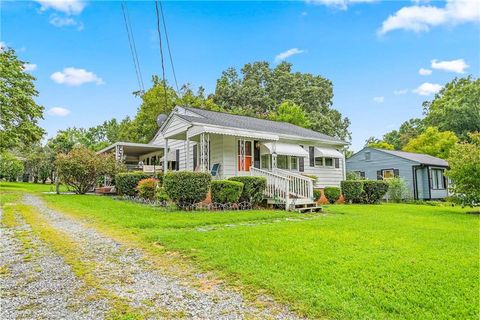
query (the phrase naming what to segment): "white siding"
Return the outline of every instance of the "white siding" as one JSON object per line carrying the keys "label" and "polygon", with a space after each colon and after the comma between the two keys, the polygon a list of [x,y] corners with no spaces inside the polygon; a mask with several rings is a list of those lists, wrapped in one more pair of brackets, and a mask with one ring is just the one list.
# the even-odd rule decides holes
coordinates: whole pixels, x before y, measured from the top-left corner
{"label": "white siding", "polygon": [[186,131],[190,125],[191,124],[182,119],[175,115],[171,118],[170,118],[169,122],[162,132],[164,137],[172,137],[176,135]]}

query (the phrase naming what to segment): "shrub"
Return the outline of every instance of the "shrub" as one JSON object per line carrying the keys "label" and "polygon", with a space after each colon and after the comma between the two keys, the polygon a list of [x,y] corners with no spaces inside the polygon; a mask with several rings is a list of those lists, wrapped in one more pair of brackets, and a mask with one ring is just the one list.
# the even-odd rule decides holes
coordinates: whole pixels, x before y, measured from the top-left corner
{"label": "shrub", "polygon": [[131,172],[126,172],[120,173],[115,176],[115,183],[116,189],[118,194],[132,196],[136,195],[137,191],[136,187],[141,180],[146,179],[152,176],[141,171],[133,171]]}
{"label": "shrub", "polygon": [[158,180],[154,178],[147,178],[139,181],[137,186],[136,189],[138,193],[138,196],[145,199],[153,200],[155,197],[156,190],[158,185]]}
{"label": "shrub", "polygon": [[378,203],[388,191],[388,182],[387,182],[383,180],[366,180],[364,181],[363,182],[363,202],[369,204]]}
{"label": "shrub", "polygon": [[365,180],[365,178],[361,177],[358,173],[353,171],[350,171],[346,173],[346,180]]}
{"label": "shrub", "polygon": [[340,198],[341,192],[340,188],[336,187],[327,187],[324,189],[324,193],[326,197],[330,203],[334,203]]}
{"label": "shrub", "polygon": [[223,203],[221,204],[230,203],[235,203],[239,200],[242,193],[244,187],[243,183],[235,181],[225,180],[215,180],[217,181],[212,181],[211,186],[211,195],[213,203]]}
{"label": "shrub", "polygon": [[346,201],[352,203],[359,203],[362,201],[363,185],[363,181],[359,180],[347,180],[345,181],[341,181],[341,190],[344,196]]}
{"label": "shrub", "polygon": [[164,188],[170,199],[179,205],[188,205],[200,202],[205,199],[209,190],[211,181],[211,175],[208,173],[183,171],[177,172],[170,172],[164,175],[163,184]]}
{"label": "shrub", "polygon": [[263,199],[263,193],[266,187],[267,183],[266,178],[262,177],[248,176],[240,176],[236,177],[232,177],[227,180],[240,182],[244,185],[242,193],[239,200],[241,202],[249,202],[254,205],[260,203]]}
{"label": "shrub", "polygon": [[0,178],[4,178],[10,181],[16,181],[17,177],[21,175],[24,170],[24,166],[22,162],[16,158],[13,154],[6,152],[0,154]]}
{"label": "shrub", "polygon": [[59,154],[55,162],[58,172],[61,181],[73,189],[76,194],[84,194],[95,186],[97,179],[104,175],[108,175],[113,176],[120,168],[117,162],[114,160],[113,155],[101,154],[97,154],[93,151],[85,147],[81,146],[82,147],[75,147],[67,154]]}
{"label": "shrub", "polygon": [[157,173],[156,172],[154,176],[158,181],[158,186],[163,186],[163,172],[158,172]]}
{"label": "shrub", "polygon": [[320,199],[320,198],[322,194],[320,189],[315,189],[313,190],[314,200],[317,201]]}
{"label": "shrub", "polygon": [[156,200],[162,202],[167,202],[169,199],[168,195],[163,187],[158,187],[155,196]]}
{"label": "shrub", "polygon": [[410,193],[409,189],[406,184],[405,180],[401,178],[393,178],[388,180],[388,199],[394,202],[401,202],[402,200],[406,200],[410,197]]}

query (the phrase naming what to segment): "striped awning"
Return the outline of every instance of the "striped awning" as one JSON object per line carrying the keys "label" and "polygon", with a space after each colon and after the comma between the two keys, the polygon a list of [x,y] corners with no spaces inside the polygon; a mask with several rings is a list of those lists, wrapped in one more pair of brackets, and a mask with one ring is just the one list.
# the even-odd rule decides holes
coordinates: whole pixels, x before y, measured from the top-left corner
{"label": "striped awning", "polygon": [[263,140],[277,141],[280,138],[276,135],[260,132],[250,131],[246,130],[225,128],[221,127],[206,126],[198,127],[191,131],[192,133],[187,136],[190,138],[197,135],[203,133],[209,133],[223,135],[233,136],[247,138]]}
{"label": "striped awning", "polygon": [[285,155],[301,157],[308,157],[309,155],[310,154],[299,145],[276,142],[272,143],[273,142],[266,142],[261,144],[269,151],[270,155],[271,154],[275,153],[281,155]]}
{"label": "striped awning", "polygon": [[335,149],[331,148],[317,147],[315,147],[315,156],[324,157],[339,158],[343,158],[343,154]]}

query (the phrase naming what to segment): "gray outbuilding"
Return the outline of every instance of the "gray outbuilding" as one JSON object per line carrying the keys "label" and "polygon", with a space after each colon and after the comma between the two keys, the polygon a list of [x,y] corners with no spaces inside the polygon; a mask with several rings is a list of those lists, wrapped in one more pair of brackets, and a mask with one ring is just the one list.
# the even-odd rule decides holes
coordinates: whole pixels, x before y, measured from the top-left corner
{"label": "gray outbuilding", "polygon": [[442,199],[448,196],[449,180],[443,175],[448,166],[448,162],[442,159],[428,155],[401,151],[386,150],[366,147],[346,160],[347,172],[354,172],[361,177],[373,180],[379,180],[400,177],[404,179],[411,192],[411,196],[415,199],[427,200]]}

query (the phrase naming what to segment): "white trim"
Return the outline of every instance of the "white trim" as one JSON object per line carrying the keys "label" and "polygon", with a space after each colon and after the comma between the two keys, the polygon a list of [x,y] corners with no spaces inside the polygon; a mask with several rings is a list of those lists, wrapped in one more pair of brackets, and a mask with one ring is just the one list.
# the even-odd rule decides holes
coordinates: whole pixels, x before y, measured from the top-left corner
{"label": "white trim", "polygon": [[157,150],[161,150],[163,147],[159,145],[145,144],[140,143],[122,142],[116,142],[111,145],[104,148],[95,153],[100,154],[115,148],[118,146],[129,147],[142,147],[148,149]]}
{"label": "white trim", "polygon": [[200,124],[202,123],[197,123],[193,122],[193,124],[199,127],[199,130],[197,130],[192,134],[187,133],[187,138],[191,138],[202,133],[208,133],[224,135],[240,137],[255,139],[270,140],[276,141],[280,138],[277,135],[267,134],[259,132],[246,130],[232,129],[228,127],[214,126],[209,125],[207,126]]}

